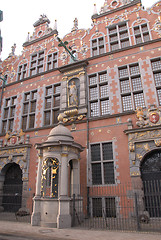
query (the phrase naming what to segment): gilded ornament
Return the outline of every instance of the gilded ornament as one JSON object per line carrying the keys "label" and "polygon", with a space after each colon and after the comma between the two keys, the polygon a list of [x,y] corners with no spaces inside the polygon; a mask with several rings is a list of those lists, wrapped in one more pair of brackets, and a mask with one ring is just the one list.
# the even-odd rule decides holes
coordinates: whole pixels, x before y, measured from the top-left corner
{"label": "gilded ornament", "polygon": [[147,151],[150,151],[150,148],[148,143],[144,145],[144,149]]}
{"label": "gilded ornament", "polygon": [[137,154],[136,157],[141,161],[143,157],[141,154]]}
{"label": "gilded ornament", "polygon": [[130,142],[129,144],[129,148],[130,152],[134,152],[135,151],[135,147],[134,143]]}
{"label": "gilded ornament", "polygon": [[161,146],[161,139],[156,139],[158,140],[154,140],[156,146],[159,147]]}

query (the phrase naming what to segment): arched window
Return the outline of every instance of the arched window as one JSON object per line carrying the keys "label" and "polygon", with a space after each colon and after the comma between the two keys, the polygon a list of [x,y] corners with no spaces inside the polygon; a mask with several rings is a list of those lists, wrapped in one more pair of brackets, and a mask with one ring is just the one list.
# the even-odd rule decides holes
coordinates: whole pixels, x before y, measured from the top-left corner
{"label": "arched window", "polygon": [[99,36],[93,35],[93,37],[91,39],[91,56],[94,56],[99,55],[105,53],[105,39],[104,34],[100,34]]}
{"label": "arched window", "polygon": [[20,62],[18,68],[17,77],[17,81],[21,80],[27,77],[27,66],[28,64],[27,60],[24,60]]}
{"label": "arched window", "polygon": [[47,64],[46,69],[47,71],[58,67],[58,51],[55,47],[54,49],[49,51],[47,57]]}
{"label": "arched window", "polygon": [[144,196],[144,202],[146,211],[148,211],[151,218],[152,217],[161,217],[161,210],[160,206],[161,198],[160,192],[161,194],[161,150],[154,150],[146,155],[141,164],[140,171],[141,169],[141,177],[143,182]]}
{"label": "arched window", "polygon": [[50,197],[57,198],[58,196],[58,183],[59,167],[59,163],[57,159],[55,158],[46,158],[44,162],[43,161],[42,178],[42,188],[41,186],[42,191],[42,195],[45,197]]}
{"label": "arched window", "polygon": [[135,44],[137,44],[149,41],[150,39],[151,41],[151,37],[149,25],[146,19],[140,19],[136,21],[132,24],[133,32],[133,33]]}

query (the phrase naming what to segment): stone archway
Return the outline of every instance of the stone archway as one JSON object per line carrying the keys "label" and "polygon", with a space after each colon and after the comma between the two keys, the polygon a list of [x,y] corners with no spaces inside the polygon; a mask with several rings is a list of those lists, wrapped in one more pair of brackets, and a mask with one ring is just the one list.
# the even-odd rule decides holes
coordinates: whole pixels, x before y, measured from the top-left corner
{"label": "stone archway", "polygon": [[160,207],[161,200],[161,149],[156,149],[146,154],[143,159],[140,165],[141,177],[141,178],[143,182],[144,196],[144,200],[145,208],[149,213],[150,217],[161,217],[161,205]]}
{"label": "stone archway", "polygon": [[11,212],[16,212],[21,208],[22,198],[23,181],[22,180],[22,171],[19,165],[15,163],[8,163],[2,170],[2,171],[4,174],[3,192],[2,205],[4,209],[4,211]]}

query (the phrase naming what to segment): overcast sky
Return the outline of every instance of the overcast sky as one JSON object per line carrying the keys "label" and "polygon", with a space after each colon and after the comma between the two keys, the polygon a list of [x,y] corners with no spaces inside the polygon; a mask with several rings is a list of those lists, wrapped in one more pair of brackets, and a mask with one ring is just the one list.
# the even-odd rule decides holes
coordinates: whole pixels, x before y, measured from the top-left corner
{"label": "overcast sky", "polygon": [[[8,57],[8,56],[11,51],[11,47],[15,42],[17,46],[15,53],[17,55],[21,54],[22,49],[22,45],[26,40],[28,32],[32,34],[34,30],[33,25],[39,18],[41,14],[46,14],[50,21],[50,27],[54,27],[55,19],[57,19],[57,27],[59,34],[60,39],[65,35],[70,32],[73,26],[73,21],[77,16],[78,22],[78,29],[84,28],[86,29],[91,27],[91,16],[93,15],[94,3],[96,3],[98,14],[105,1],[106,0],[80,0],[82,1],[74,0],[29,0],[25,1],[21,0],[1,0],[0,8],[3,12],[3,21],[0,23],[1,33],[3,40],[3,46],[1,55],[1,59],[3,60]],[[150,7],[159,0],[142,0],[142,4],[146,9]]]}

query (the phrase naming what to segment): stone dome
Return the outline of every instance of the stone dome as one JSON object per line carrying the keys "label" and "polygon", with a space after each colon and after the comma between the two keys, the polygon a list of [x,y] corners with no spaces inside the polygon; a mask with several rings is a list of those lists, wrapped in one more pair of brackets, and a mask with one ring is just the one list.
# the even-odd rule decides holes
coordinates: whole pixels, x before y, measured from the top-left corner
{"label": "stone dome", "polygon": [[64,126],[62,122],[59,122],[58,126],[54,127],[50,132],[48,136],[48,139],[45,141],[47,142],[68,141],[73,142],[74,140],[74,139],[71,134],[70,130]]}

